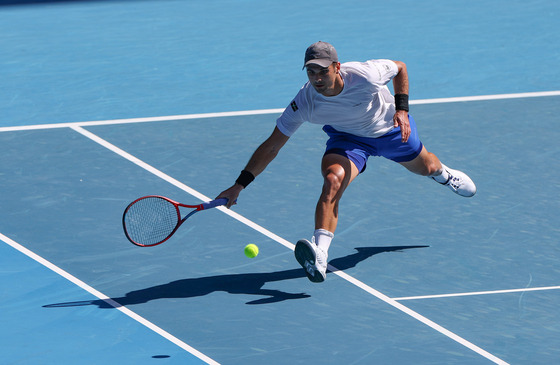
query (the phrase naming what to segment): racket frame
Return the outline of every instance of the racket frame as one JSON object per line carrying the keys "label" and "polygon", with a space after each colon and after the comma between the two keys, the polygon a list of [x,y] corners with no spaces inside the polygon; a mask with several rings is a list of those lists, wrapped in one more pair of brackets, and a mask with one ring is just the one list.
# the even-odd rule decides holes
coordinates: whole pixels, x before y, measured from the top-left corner
{"label": "racket frame", "polygon": [[[172,237],[182,224],[190,217],[194,214],[202,210],[213,208],[217,206],[225,205],[229,199],[223,198],[218,199],[195,205],[192,205],[180,203],[164,196],[156,195],[148,195],[139,198],[130,203],[125,209],[122,219],[123,228],[126,238],[132,243],[137,246],[144,247],[151,247],[156,246],[165,242]],[[177,215],[177,223],[172,231],[170,232],[166,238],[156,243],[150,244],[144,244],[134,241],[129,235],[126,224],[126,217],[127,213],[132,206],[138,202],[148,198],[158,198],[172,204],[175,208]],[[191,211],[182,218],[181,217],[180,207],[194,209]]]}

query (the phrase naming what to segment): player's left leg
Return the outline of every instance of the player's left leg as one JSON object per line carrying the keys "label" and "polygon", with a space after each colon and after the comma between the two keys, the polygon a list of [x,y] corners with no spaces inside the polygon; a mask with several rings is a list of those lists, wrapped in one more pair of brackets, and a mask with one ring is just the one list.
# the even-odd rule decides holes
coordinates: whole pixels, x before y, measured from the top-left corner
{"label": "player's left leg", "polygon": [[460,171],[451,169],[441,163],[436,155],[427,151],[420,140],[414,119],[409,114],[409,118],[411,133],[407,142],[403,143],[401,139],[400,129],[397,128],[390,133],[380,138],[379,144],[383,146],[382,150],[382,156],[399,163],[412,172],[420,175],[427,176],[439,183],[446,186],[459,195],[466,197],[472,197],[476,192],[476,187],[472,180],[464,173]]}
{"label": "player's left leg", "polygon": [[459,195],[466,197],[471,197],[475,195],[476,191],[476,187],[473,181],[462,171],[451,169],[441,163],[436,155],[427,151],[425,147],[423,147],[420,153],[417,157],[410,161],[404,162],[398,162],[410,171],[417,174],[430,177],[437,182],[443,185],[448,186],[451,190]]}
{"label": "player's left leg", "polygon": [[424,176],[430,176],[439,175],[442,169],[442,165],[440,161],[436,155],[428,151],[423,145],[421,151],[413,160],[399,163],[412,172]]}

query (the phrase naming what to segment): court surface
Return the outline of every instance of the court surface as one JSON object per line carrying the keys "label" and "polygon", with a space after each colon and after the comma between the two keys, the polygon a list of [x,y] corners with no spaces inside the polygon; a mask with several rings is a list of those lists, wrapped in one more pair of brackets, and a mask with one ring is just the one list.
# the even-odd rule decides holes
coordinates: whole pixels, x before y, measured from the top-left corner
{"label": "court surface", "polygon": [[[142,1],[0,1],[0,71],[4,86],[0,92],[1,193],[0,198],[0,348],[5,364],[307,364],[551,364],[560,361],[559,181],[560,79],[553,67],[560,61],[560,51],[547,42],[560,34],[557,5],[547,1],[445,3],[404,1],[397,9],[367,2]],[[256,147],[272,132],[276,118],[306,80],[301,65],[305,48],[320,39],[336,46],[342,61],[388,58],[406,61],[411,83],[411,109],[423,143],[447,165],[468,172],[479,188],[475,197],[465,200],[426,178],[415,176],[381,157],[369,159],[367,170],[345,191],[337,232],[329,253],[329,272],[323,284],[310,283],[293,257],[293,243],[312,234],[314,209],[322,184],[319,167],[326,137],[319,127],[305,124],[290,140],[273,163],[244,191],[234,209],[217,208],[196,215],[167,242],[151,249],[132,246],[122,234],[121,217],[126,204],[140,196],[157,193],[188,204],[211,199],[231,185]],[[243,255],[244,245],[257,243],[261,253],[252,260]]]}

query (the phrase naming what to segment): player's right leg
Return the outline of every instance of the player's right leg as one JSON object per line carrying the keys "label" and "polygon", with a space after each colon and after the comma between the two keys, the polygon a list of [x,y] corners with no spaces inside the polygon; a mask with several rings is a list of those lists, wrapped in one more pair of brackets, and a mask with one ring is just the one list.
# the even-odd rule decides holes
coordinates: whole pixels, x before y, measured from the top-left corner
{"label": "player's right leg", "polygon": [[304,269],[308,278],[313,282],[321,282],[325,280],[327,267],[328,250],[336,228],[338,219],[338,205],[344,191],[349,184],[360,173],[355,164],[346,157],[337,153],[328,153],[324,155],[322,162],[322,172],[324,179],[321,195],[318,201],[315,216],[315,230],[314,235],[311,241],[304,239],[297,242],[294,253],[297,261]]}
{"label": "player's right leg", "polygon": [[337,153],[328,153],[323,156],[321,167],[324,181],[320,197],[317,204],[315,215],[315,229],[324,229],[331,232],[335,231],[338,220],[338,206],[343,193],[347,187],[358,175],[359,171],[355,164],[347,157]]}

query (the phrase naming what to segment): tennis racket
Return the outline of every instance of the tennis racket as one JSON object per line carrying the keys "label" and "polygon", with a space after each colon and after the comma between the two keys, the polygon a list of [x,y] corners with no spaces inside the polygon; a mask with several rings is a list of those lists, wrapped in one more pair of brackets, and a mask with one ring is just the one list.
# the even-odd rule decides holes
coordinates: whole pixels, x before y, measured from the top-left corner
{"label": "tennis racket", "polygon": [[[179,203],[162,196],[151,195],[139,198],[128,205],[124,212],[122,221],[125,235],[130,242],[138,246],[145,247],[156,246],[168,240],[187,219],[197,212],[227,204],[228,198],[222,198],[196,205],[188,205]],[[179,207],[194,209],[182,218]]]}

